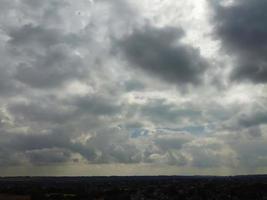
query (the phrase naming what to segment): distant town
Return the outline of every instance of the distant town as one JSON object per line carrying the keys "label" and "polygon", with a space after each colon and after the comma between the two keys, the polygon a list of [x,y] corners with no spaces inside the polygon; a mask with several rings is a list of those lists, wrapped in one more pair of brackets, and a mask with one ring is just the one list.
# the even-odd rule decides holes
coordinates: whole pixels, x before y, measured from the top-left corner
{"label": "distant town", "polygon": [[259,200],[267,200],[267,175],[259,175],[255,176],[244,176],[222,177],[200,176],[161,176],[139,177],[4,177],[0,178],[0,200],[114,200],[118,199],[131,200],[184,200]]}

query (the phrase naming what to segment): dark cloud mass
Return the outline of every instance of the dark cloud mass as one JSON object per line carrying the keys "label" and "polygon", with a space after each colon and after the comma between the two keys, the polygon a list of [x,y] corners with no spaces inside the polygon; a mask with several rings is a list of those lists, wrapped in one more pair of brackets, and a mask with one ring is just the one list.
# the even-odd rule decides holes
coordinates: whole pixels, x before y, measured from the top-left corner
{"label": "dark cloud mass", "polygon": [[231,79],[236,80],[249,80],[258,83],[265,83],[267,80],[267,59],[266,55],[267,49],[267,13],[266,15],[267,3],[265,0],[235,0],[233,4],[227,6],[223,6],[219,3],[215,1],[211,1],[211,4],[214,9],[215,17],[213,20],[215,27],[215,31],[222,41],[222,44],[226,51],[229,55],[233,54],[237,56],[237,61],[232,71]]}
{"label": "dark cloud mass", "polygon": [[142,27],[144,28],[134,30],[131,34],[120,41],[117,44],[131,65],[138,67],[161,78],[166,81],[183,85],[188,84],[197,84],[201,82],[203,74],[207,68],[208,65],[200,55],[199,51],[188,45],[182,43],[181,40],[184,34],[184,32],[180,29],[169,27],[158,28],[149,26]]}

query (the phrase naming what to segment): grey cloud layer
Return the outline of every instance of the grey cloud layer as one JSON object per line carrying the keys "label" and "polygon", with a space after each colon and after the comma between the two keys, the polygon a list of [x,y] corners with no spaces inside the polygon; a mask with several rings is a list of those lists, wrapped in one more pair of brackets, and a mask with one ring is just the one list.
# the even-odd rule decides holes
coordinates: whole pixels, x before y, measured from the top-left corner
{"label": "grey cloud layer", "polygon": [[222,41],[222,44],[225,48],[227,53],[236,55],[238,60],[233,68],[231,78],[234,80],[249,80],[258,83],[265,83],[267,80],[267,65],[266,52],[267,42],[266,38],[267,34],[266,22],[267,18],[266,12],[267,4],[265,0],[257,0],[253,1],[249,0],[235,0],[233,5],[225,6],[220,5],[220,2],[212,1],[211,5],[214,9],[215,17],[213,20],[217,34]]}
{"label": "grey cloud layer", "polygon": [[63,83],[71,79],[80,78],[88,73],[88,69],[86,69],[79,57],[73,53],[74,46],[68,40],[59,30],[47,29],[37,26],[31,24],[27,24],[16,30],[12,30],[9,34],[10,39],[9,42],[12,53],[18,56],[20,61],[17,65],[17,70],[14,76],[17,80],[33,87],[54,87],[59,86]]}
{"label": "grey cloud layer", "polygon": [[[210,62],[201,56],[199,50],[184,42],[187,30],[173,26],[159,26],[141,18],[130,1],[117,1],[95,0],[93,4],[86,0],[53,0],[49,1],[35,0],[8,1],[3,0],[0,4],[0,156],[0,168],[6,168],[13,166],[64,164],[81,165],[79,164],[134,163],[147,163],[155,165],[173,165],[183,167],[193,167],[200,169],[226,167],[236,169],[243,168],[253,173],[258,167],[266,167],[265,145],[266,133],[266,115],[262,106],[266,104],[264,98],[259,101],[259,106],[248,103],[229,103],[216,87],[203,84],[208,77],[206,72],[212,68]],[[231,49],[239,52],[241,43],[228,35],[222,38],[225,44],[230,43],[235,47]],[[223,8],[219,6],[217,16],[224,16],[226,12],[233,13],[232,8]],[[251,55],[257,60],[266,60],[258,55],[262,50],[257,49],[255,44],[255,53]],[[246,1],[235,8],[249,8],[253,3]],[[180,88],[190,86],[187,93],[180,93]],[[227,23],[223,21],[221,27],[228,28]],[[218,34],[225,35],[218,26]],[[242,58],[246,53],[236,53]],[[250,164],[246,161],[254,155]],[[247,54],[251,52],[242,47]]]}

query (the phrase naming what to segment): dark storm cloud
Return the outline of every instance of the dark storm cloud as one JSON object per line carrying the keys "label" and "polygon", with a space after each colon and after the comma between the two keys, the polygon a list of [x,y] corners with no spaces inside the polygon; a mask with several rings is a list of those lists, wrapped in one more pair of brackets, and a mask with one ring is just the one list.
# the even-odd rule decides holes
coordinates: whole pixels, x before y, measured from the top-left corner
{"label": "dark storm cloud", "polygon": [[207,68],[207,64],[203,58],[200,55],[199,51],[188,45],[182,43],[181,40],[184,34],[183,30],[170,27],[159,28],[147,26],[142,29],[136,29],[129,35],[120,41],[119,40],[116,44],[130,64],[131,65],[138,67],[169,82],[181,84],[197,84],[201,82],[203,74]]}
{"label": "dark storm cloud", "polygon": [[266,15],[267,3],[265,0],[235,0],[232,5],[224,6],[215,1],[210,1],[216,17],[212,19],[215,26],[215,31],[222,41],[222,44],[228,54],[233,54],[237,56],[238,60],[232,71],[231,78],[233,80],[249,80],[258,83],[265,83],[267,80],[267,59],[266,55],[267,51],[267,13]]}

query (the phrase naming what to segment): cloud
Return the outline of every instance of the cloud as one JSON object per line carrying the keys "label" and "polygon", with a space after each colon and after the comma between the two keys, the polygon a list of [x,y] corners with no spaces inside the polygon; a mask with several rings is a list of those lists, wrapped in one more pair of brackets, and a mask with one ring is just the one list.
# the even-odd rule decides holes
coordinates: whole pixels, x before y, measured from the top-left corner
{"label": "cloud", "polygon": [[126,91],[130,92],[133,91],[141,91],[145,89],[145,85],[141,82],[137,80],[130,80],[126,82],[125,83],[125,87]]}
{"label": "cloud", "polygon": [[[107,98],[108,97],[93,95],[95,96],[89,96],[79,97],[74,99],[73,105],[76,105],[77,107],[80,111],[81,112],[89,113],[96,116],[103,115],[113,115],[113,116],[120,113],[122,108],[122,106],[117,102],[114,102],[111,97]],[[116,101],[118,99],[114,100]]]}
{"label": "cloud", "polygon": [[73,118],[75,114],[75,110],[72,108],[65,105],[59,105],[57,101],[54,101],[49,98],[47,99],[42,98],[44,99],[36,99],[31,102],[26,102],[28,103],[23,102],[10,104],[8,107],[10,112],[18,118],[24,118],[24,120],[34,121],[39,123],[44,122],[49,123],[65,123],[69,120]]}
{"label": "cloud", "polygon": [[122,40],[115,42],[117,46],[128,61],[130,66],[142,69],[152,76],[156,76],[168,82],[175,83],[179,85],[193,84],[195,85],[202,82],[202,77],[208,66],[207,62],[200,55],[199,51],[188,45],[182,43],[181,40],[184,34],[184,31],[178,28],[169,27],[157,28],[148,25],[139,29],[135,29],[130,35],[125,36]]}
{"label": "cloud", "polygon": [[21,157],[26,159],[28,158],[34,164],[41,164],[57,162],[64,162],[71,161],[71,154],[79,154],[86,160],[90,161],[94,161],[96,155],[93,149],[79,142],[72,142],[70,136],[68,132],[62,133],[61,130],[52,130],[48,133],[33,133],[25,135],[12,133],[6,134],[1,136],[3,141],[1,143],[3,149],[8,152],[6,158],[7,160],[13,157],[13,155],[20,154],[20,157],[17,157],[17,163],[19,163]]}
{"label": "cloud", "polygon": [[205,138],[197,138],[189,143],[185,145],[184,150],[183,148],[183,153],[187,155],[189,158],[191,166],[197,167],[200,168],[209,168],[223,166],[231,167],[234,165],[235,159],[235,155],[234,151],[225,144],[224,141],[222,141],[212,137],[211,138],[207,137]]}
{"label": "cloud", "polygon": [[35,165],[46,165],[59,163],[63,163],[67,162],[71,160],[71,154],[69,151],[62,149],[39,149],[41,150],[36,150],[26,151],[25,156],[29,159],[30,163],[34,164]]}
{"label": "cloud", "polygon": [[94,162],[97,163],[137,163],[141,162],[142,156],[142,150],[137,148],[134,143],[132,143],[127,132],[124,132],[124,131],[117,128],[111,128],[107,129],[104,129],[100,130],[97,134],[95,134],[87,140],[86,145],[89,146],[94,149],[97,153],[97,157]]}
{"label": "cloud", "polygon": [[166,124],[181,123],[182,123],[182,121],[186,119],[191,120],[195,118],[202,116],[202,112],[196,108],[188,108],[188,105],[177,105],[174,103],[167,102],[165,99],[151,99],[153,100],[149,100],[146,104],[140,106],[140,115],[152,121],[160,126],[163,125],[164,127],[164,121]]}
{"label": "cloud", "polygon": [[262,104],[258,103],[254,104],[250,104],[249,106],[245,107],[237,113],[232,115],[228,120],[224,121],[221,125],[222,129],[230,130],[234,131],[247,132],[243,134],[248,134],[255,137],[259,137],[262,136],[261,126],[265,126],[267,123],[267,117],[266,113],[265,108]]}
{"label": "cloud", "polygon": [[214,12],[214,18],[212,18],[216,33],[221,41],[226,53],[230,55],[236,55],[237,59],[232,70],[231,79],[235,81],[243,81],[248,80],[257,83],[266,83],[267,79],[267,65],[266,50],[267,44],[266,11],[267,5],[266,1],[262,0],[250,1],[252,0],[235,0],[232,4],[225,6],[221,4],[224,1],[215,2],[217,1],[210,1]]}
{"label": "cloud", "polygon": [[185,144],[192,140],[194,138],[190,135],[177,133],[172,134],[174,135],[162,135],[157,137],[154,141],[156,146],[157,146],[163,150],[166,151],[174,149],[178,150],[182,148],[184,144]]}
{"label": "cloud", "polygon": [[263,167],[263,168],[267,166],[267,159],[266,154],[262,153],[266,151],[266,136],[265,132],[262,132],[261,135],[253,135],[244,131],[233,131],[231,132],[225,133],[220,135],[218,139],[225,142],[224,143],[224,144],[229,147],[234,154],[235,161],[234,168],[235,168],[244,172],[245,173],[254,173],[259,167]]}
{"label": "cloud", "polygon": [[[216,44],[206,34],[209,30],[204,1],[172,2],[155,4],[151,1],[105,0],[52,0],[48,1],[34,0],[8,1],[4,0],[0,2],[0,157],[1,175],[15,166],[28,169],[28,166],[34,169],[41,167],[47,175],[57,166],[71,166],[73,172],[82,166],[89,167],[95,166],[101,175],[103,166],[115,166],[107,170],[111,174],[122,165],[129,170],[134,169],[128,166],[151,166],[155,169],[160,166],[170,173],[172,169],[195,169],[194,174],[210,168],[215,169],[219,174],[221,168],[229,168],[229,172],[240,169],[249,172],[255,172],[266,165],[266,115],[264,111],[266,89],[264,85],[239,83],[240,88],[231,82],[222,90],[213,84],[207,84],[215,81],[227,82],[223,69],[212,65],[224,59],[226,55],[217,60]],[[261,60],[265,62],[265,40],[258,35],[258,39],[263,40],[261,44],[249,36],[256,31],[238,37],[231,32],[231,26],[238,28],[235,12],[244,14],[240,26],[244,32],[257,29],[259,22],[251,23],[251,29],[244,27],[243,22],[257,15],[255,11],[250,17],[249,11],[260,10],[259,2],[241,1],[234,6],[213,5],[215,13],[214,26],[224,45],[224,49],[238,57],[238,66],[246,62],[257,63]],[[216,75],[223,71],[222,78]],[[233,17],[232,26],[228,25]],[[250,43],[242,44],[246,39]],[[187,92],[182,92],[181,88],[185,88]],[[255,76],[250,72],[253,81]],[[147,173],[152,173],[147,167]],[[235,81],[237,76],[232,75]]]}
{"label": "cloud", "polygon": [[16,72],[14,76],[17,80],[30,86],[39,88],[50,87],[57,87],[68,81],[75,79],[80,78],[84,75],[88,74],[88,70],[84,66],[79,56],[74,54],[73,47],[65,36],[58,30],[44,28],[39,26],[35,26],[31,24],[27,24],[19,28],[20,29],[10,31],[9,36],[10,38],[9,43],[9,47],[14,53],[18,55],[21,60],[17,66]]}
{"label": "cloud", "polygon": [[245,114],[242,115],[242,113],[240,117],[238,120],[239,125],[241,125],[243,127],[251,127],[263,124],[266,124],[267,122],[267,117],[266,112],[262,111],[257,111],[259,112],[255,111],[257,112]]}
{"label": "cloud", "polygon": [[267,157],[265,153],[263,153],[267,151],[266,142],[264,142],[261,138],[255,140],[255,139],[251,141],[247,140],[244,140],[244,139],[236,143],[233,147],[237,153],[238,155],[239,164],[243,169],[245,165],[245,167],[247,171],[256,169],[256,168],[260,167],[267,166]]}
{"label": "cloud", "polygon": [[6,149],[0,148],[0,167],[4,167],[6,168],[12,166],[17,166],[22,164],[21,156],[20,154],[13,151],[11,151]]}
{"label": "cloud", "polygon": [[51,148],[60,147],[65,147],[69,145],[69,139],[67,135],[61,134],[56,134],[52,133],[46,134],[42,134],[34,133],[36,134],[22,135],[17,135],[11,140],[12,142],[10,145],[15,149],[23,151],[28,150],[34,150]]}
{"label": "cloud", "polygon": [[36,48],[42,49],[43,48],[48,48],[59,43],[60,43],[64,42],[64,38],[60,37],[62,33],[58,30],[54,29],[47,29],[46,27],[36,26],[32,24],[25,24],[20,27],[10,28],[7,32],[8,36],[10,37],[9,42],[12,46],[16,46],[16,47],[20,46],[30,51],[32,48],[32,50]]}

